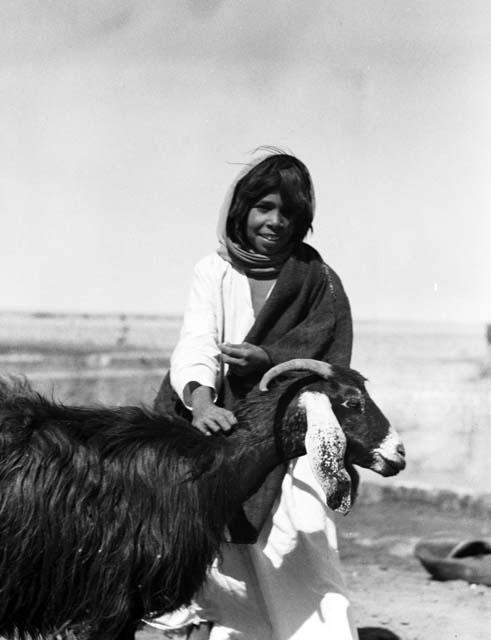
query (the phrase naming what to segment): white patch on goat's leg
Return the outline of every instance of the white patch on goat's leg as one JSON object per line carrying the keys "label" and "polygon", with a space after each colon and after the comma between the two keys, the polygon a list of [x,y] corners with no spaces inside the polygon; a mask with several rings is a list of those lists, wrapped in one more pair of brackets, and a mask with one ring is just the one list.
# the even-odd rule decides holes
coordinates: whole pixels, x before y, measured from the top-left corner
{"label": "white patch on goat's leg", "polygon": [[351,482],[349,476],[344,467],[344,458],[346,447],[346,438],[333,412],[329,398],[325,394],[320,392],[306,391],[299,396],[299,405],[305,409],[307,424],[307,429],[305,439],[305,445],[310,465],[326,495],[328,505],[335,510],[345,513],[350,510],[351,502],[350,496]]}

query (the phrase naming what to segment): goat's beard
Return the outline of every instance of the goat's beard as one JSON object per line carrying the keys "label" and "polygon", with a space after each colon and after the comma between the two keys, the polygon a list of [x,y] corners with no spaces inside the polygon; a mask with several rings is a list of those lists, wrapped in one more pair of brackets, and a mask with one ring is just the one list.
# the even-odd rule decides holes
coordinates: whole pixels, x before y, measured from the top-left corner
{"label": "goat's beard", "polygon": [[353,507],[358,495],[358,490],[360,482],[360,477],[358,472],[351,462],[345,459],[344,463],[346,471],[349,475],[351,482],[350,494],[351,498],[351,507]]}

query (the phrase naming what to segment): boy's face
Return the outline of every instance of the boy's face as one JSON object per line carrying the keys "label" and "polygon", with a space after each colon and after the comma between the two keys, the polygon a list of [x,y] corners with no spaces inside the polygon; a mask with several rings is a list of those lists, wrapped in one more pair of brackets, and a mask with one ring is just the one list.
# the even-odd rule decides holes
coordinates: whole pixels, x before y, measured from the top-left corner
{"label": "boy's face", "polygon": [[246,238],[251,247],[258,253],[265,255],[273,255],[282,251],[289,243],[293,235],[294,227],[292,219],[286,216],[283,208],[283,204],[281,196],[278,192],[273,192],[262,197],[250,210],[248,214],[246,228]]}

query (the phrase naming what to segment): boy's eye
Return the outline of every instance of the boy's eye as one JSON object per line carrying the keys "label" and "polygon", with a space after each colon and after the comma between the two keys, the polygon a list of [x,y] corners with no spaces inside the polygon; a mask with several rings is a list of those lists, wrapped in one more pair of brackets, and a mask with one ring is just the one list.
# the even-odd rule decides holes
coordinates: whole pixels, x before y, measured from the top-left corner
{"label": "boy's eye", "polygon": [[259,201],[255,206],[256,209],[262,212],[266,212],[275,208],[276,205],[274,203],[267,201]]}

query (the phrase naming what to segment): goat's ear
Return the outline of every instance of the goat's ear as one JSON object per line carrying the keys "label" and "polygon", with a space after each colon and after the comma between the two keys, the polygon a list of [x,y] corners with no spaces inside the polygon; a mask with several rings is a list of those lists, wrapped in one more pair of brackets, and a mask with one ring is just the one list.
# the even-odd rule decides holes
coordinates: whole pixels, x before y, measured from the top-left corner
{"label": "goat's ear", "polygon": [[346,448],[346,438],[332,410],[329,399],[325,394],[317,392],[304,392],[299,399],[306,410],[307,428],[305,439],[305,446],[311,467],[325,493],[328,506],[333,510],[346,514],[351,509],[351,479],[344,466],[344,460]]}

